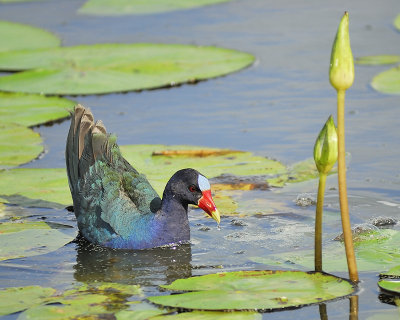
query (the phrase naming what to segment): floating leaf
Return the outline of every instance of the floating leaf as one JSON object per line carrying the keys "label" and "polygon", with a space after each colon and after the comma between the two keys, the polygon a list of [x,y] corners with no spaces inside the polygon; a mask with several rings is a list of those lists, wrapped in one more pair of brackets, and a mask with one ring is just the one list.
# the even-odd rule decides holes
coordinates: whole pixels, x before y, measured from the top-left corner
{"label": "floating leaf", "polygon": [[400,62],[400,56],[398,55],[378,55],[376,56],[367,56],[358,58],[356,61],[357,64],[372,65],[381,65],[392,64]]}
{"label": "floating leaf", "polygon": [[43,150],[42,141],[39,134],[28,128],[16,124],[6,123],[0,123],[0,169],[10,168],[25,163],[29,162],[38,157]]}
{"label": "floating leaf", "polygon": [[[185,319],[192,320],[215,320],[213,319],[220,320],[261,320],[263,316],[259,313],[253,312],[223,312],[201,311],[192,311],[194,312],[177,313],[179,314],[170,315],[166,318],[165,316],[160,316],[151,318],[151,320],[169,320],[169,319],[173,320],[178,319],[187,320]],[[117,320],[121,320],[118,317]]]}
{"label": "floating leaf", "polygon": [[[127,285],[115,283],[91,283],[89,284],[84,284],[80,287],[70,290],[65,291],[62,295],[53,298],[52,302],[59,304],[37,306],[29,309],[20,315],[18,319],[67,319],[79,319],[87,317],[91,319],[96,319],[104,317],[108,314],[110,316],[114,313],[129,307],[127,298],[141,293],[140,287],[136,285]],[[135,319],[135,312],[132,310],[130,319]]]}
{"label": "floating leaf", "polygon": [[26,126],[33,126],[64,118],[69,116],[68,110],[71,110],[75,104],[73,101],[57,97],[48,97],[40,95],[15,93],[8,93],[0,92],[0,118],[2,122],[14,123]]}
{"label": "floating leaf", "polygon": [[[355,250],[357,261],[357,266],[360,271],[378,271],[384,268],[388,268],[396,266],[400,264],[400,248],[397,246],[400,241],[400,232],[394,230],[384,229],[379,231],[376,235],[365,238],[360,237],[358,242],[355,245]],[[266,259],[259,257],[250,258],[255,262],[278,266],[290,269],[297,269],[301,268],[308,269],[313,268],[314,264],[314,254],[313,250],[299,250],[279,254],[271,256]],[[344,247],[342,243],[336,241],[331,243],[323,248],[323,270],[330,272],[343,272],[347,271],[347,264],[344,252]]]}
{"label": "floating leaf", "polygon": [[[38,201],[35,206],[40,207],[60,208],[71,204],[72,201],[68,185],[67,177],[65,169],[52,169],[23,168],[4,171],[0,171],[0,201],[7,202],[8,196],[17,195],[21,197],[15,197],[12,203],[24,205],[24,200],[36,199],[40,199],[45,201]],[[16,180],[20,183],[15,183]]]}
{"label": "floating leaf", "polygon": [[[165,185],[171,176],[178,170],[189,167],[193,167],[209,178],[216,177],[228,173],[240,176],[263,176],[267,177],[276,175],[286,171],[285,166],[278,162],[261,156],[256,156],[249,152],[240,152],[232,150],[207,148],[195,146],[181,146],[175,145],[171,146],[159,145],[128,145],[120,147],[124,156],[138,171],[144,173],[160,195],[162,193]],[[202,154],[206,151],[210,156],[191,157],[192,154]],[[169,156],[164,156],[158,155],[166,152],[168,151]]]}
{"label": "floating leaf", "polygon": [[[16,23],[5,21],[0,21],[0,52],[12,51],[17,50],[32,49],[47,48],[56,47],[60,45],[60,39],[53,34],[43,29],[34,27],[28,25]],[[4,2],[4,0],[0,0],[0,2]]]}
{"label": "floating leaf", "polygon": [[400,279],[400,265],[399,265],[392,268],[388,271],[386,272],[380,273],[380,278],[385,278]]}
{"label": "floating leaf", "polygon": [[396,67],[380,73],[374,77],[371,83],[372,87],[376,90],[383,93],[394,94],[400,94],[400,66]]}
{"label": "floating leaf", "polygon": [[16,287],[1,289],[0,292],[0,315],[5,315],[15,313],[40,304],[49,301],[51,296],[57,291],[52,288],[46,288],[38,286],[28,286],[26,287]]}
{"label": "floating leaf", "polygon": [[[147,310],[126,310],[120,311],[114,314],[116,320],[139,320],[158,319],[154,317],[164,313],[163,311],[154,309],[151,309]],[[161,319],[167,320],[170,318],[161,317],[163,318]]]}
{"label": "floating leaf", "polygon": [[0,89],[4,91],[52,94],[95,94],[156,88],[207,79],[227,74],[241,69],[250,65],[254,60],[253,55],[232,50],[214,47],[203,47],[187,45],[165,44],[97,44],[28,51],[21,51],[9,53],[0,53],[0,70],[29,70],[6,76],[0,77]]}
{"label": "floating leaf", "polygon": [[400,31],[400,14],[398,14],[395,19],[394,21],[394,25],[397,29],[398,30]]}
{"label": "floating leaf", "polygon": [[380,280],[379,282],[378,280],[378,285],[380,288],[393,294],[400,295],[400,281],[398,280]]}
{"label": "floating leaf", "polygon": [[67,226],[59,225],[59,228],[52,228],[44,222],[19,221],[14,223],[4,223],[0,224],[0,240],[2,244],[0,248],[0,260],[4,260],[32,256],[43,254],[56,250],[74,239],[76,235],[76,231],[74,229]]}
{"label": "floating leaf", "polygon": [[174,11],[194,8],[207,5],[231,1],[232,0],[171,0],[167,1],[163,0],[112,0],[114,1],[106,0],[89,0],[77,11],[82,14],[103,15],[117,15],[140,14],[150,14]]}
{"label": "floating leaf", "polygon": [[147,298],[151,302],[165,306],[189,309],[212,310],[272,310],[298,307],[346,296],[354,292],[354,287],[347,281],[328,274],[318,273],[307,273],[299,271],[243,271],[213,274],[176,280],[170,285],[161,286],[167,290],[190,291],[195,291],[186,293],[151,297]]}

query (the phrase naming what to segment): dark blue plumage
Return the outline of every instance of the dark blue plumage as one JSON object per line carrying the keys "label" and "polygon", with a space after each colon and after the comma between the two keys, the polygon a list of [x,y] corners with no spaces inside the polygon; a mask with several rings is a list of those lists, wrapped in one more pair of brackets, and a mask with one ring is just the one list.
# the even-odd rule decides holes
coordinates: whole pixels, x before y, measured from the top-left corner
{"label": "dark blue plumage", "polygon": [[189,204],[195,204],[203,209],[219,223],[219,214],[212,199],[208,181],[200,173],[193,169],[184,169],[175,173],[168,182],[165,189],[161,200],[144,175],[140,174],[123,158],[116,143],[116,137],[107,133],[105,128],[101,121],[94,123],[93,116],[90,111],[77,104],[73,113],[66,148],[66,164],[69,183],[79,230],[86,239],[93,243],[113,248],[134,249],[140,249],[151,248],[190,240],[190,232],[187,214]]}

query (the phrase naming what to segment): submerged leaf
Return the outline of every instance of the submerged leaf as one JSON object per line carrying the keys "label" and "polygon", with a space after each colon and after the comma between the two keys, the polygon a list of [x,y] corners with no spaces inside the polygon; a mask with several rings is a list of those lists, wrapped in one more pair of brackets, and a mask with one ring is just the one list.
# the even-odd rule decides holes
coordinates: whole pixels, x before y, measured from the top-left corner
{"label": "submerged leaf", "polygon": [[187,293],[152,297],[147,298],[151,302],[165,306],[189,309],[212,310],[276,310],[303,306],[349,295],[354,291],[353,285],[347,281],[333,276],[321,273],[307,273],[299,271],[243,271],[213,274],[176,280],[170,285],[161,286],[167,290],[192,291]]}
{"label": "submerged leaf", "polygon": [[14,123],[26,126],[34,126],[56,120],[68,117],[71,114],[67,111],[72,109],[75,103],[75,102],[63,98],[55,97],[47,97],[42,95],[38,95],[17,93],[10,93],[0,92],[0,117],[1,121],[9,123]]}
{"label": "submerged leaf", "polygon": [[28,128],[16,124],[0,122],[0,169],[3,169],[17,166],[21,164],[29,162],[38,157],[43,151],[42,141],[39,134]]}
{"label": "submerged leaf", "polygon": [[[29,49],[49,48],[54,47],[58,47],[61,41],[58,37],[51,33],[43,29],[23,24],[5,21],[0,21],[0,52]],[[4,0],[0,0],[0,2],[4,2]]]}
{"label": "submerged leaf", "polygon": [[396,67],[380,73],[374,77],[371,83],[372,87],[376,90],[383,93],[394,94],[400,94],[400,66]]}
{"label": "submerged leaf", "polygon": [[212,78],[237,71],[250,65],[254,61],[254,57],[250,54],[222,48],[171,44],[97,44],[28,51],[21,51],[9,53],[0,53],[0,70],[28,70],[14,74],[0,77],[0,89],[4,91],[52,94],[94,94],[158,88],[168,86]]}
{"label": "submerged leaf", "polygon": [[78,13],[96,15],[117,15],[140,14],[150,14],[174,11],[177,10],[181,10],[230,1],[232,0],[170,0],[168,1],[162,0],[89,0],[78,10]]}

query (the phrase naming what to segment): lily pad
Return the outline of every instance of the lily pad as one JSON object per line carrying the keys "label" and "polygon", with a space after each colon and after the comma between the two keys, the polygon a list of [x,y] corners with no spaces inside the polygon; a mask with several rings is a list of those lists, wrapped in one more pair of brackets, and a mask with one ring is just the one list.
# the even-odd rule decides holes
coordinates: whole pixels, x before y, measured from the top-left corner
{"label": "lily pad", "polygon": [[[61,295],[52,298],[53,305],[44,305],[36,306],[27,310],[18,317],[19,320],[24,319],[79,319],[87,317],[91,319],[99,319],[105,317],[110,316],[114,313],[129,308],[128,298],[134,295],[141,295],[140,287],[135,285],[127,285],[115,283],[89,283],[71,290],[66,291]],[[130,319],[135,319],[133,310]]]}
{"label": "lily pad", "polygon": [[[187,312],[170,315],[166,318],[165,316],[159,316],[151,318],[151,320],[169,320],[169,319],[173,320],[177,319],[178,320],[215,320],[213,319],[220,320],[261,320],[263,316],[259,313],[253,312],[228,312],[230,313],[224,312],[202,311],[195,311],[191,312]],[[119,320],[121,319],[116,318]]]}
{"label": "lily pad", "polygon": [[395,19],[394,21],[394,25],[396,28],[396,29],[400,31],[400,14],[398,14]]}
{"label": "lily pad", "polygon": [[[355,252],[357,260],[357,266],[359,271],[378,271],[384,268],[388,269],[395,266],[400,265],[400,249],[398,245],[400,238],[400,231],[386,229],[388,230],[381,230],[375,236],[371,236],[367,239],[361,240],[355,243]],[[267,258],[259,257],[252,257],[251,260],[259,263],[263,263],[272,266],[277,266],[292,269],[309,269],[314,267],[314,254],[313,250],[299,250],[273,255]],[[347,264],[345,256],[344,245],[340,242],[336,241],[331,243],[323,248],[323,270],[330,272],[343,272],[347,271]]]}
{"label": "lily pad", "polygon": [[[65,169],[52,169],[23,168],[4,171],[0,171],[0,201],[7,203],[7,202],[11,202],[15,204],[25,205],[24,201],[30,201],[30,199],[39,199],[44,201],[37,201],[35,207],[40,207],[61,208],[66,206],[72,204],[72,201],[68,185],[67,175]],[[8,196],[18,195],[21,197],[15,197],[13,201],[7,201]],[[15,181],[19,181],[18,185]],[[28,204],[33,205],[33,203]]]}
{"label": "lily pad", "polygon": [[386,272],[380,273],[380,277],[381,279],[385,278],[400,279],[400,265],[397,266],[392,268],[388,271]]}
{"label": "lily pad", "polygon": [[0,92],[0,118],[2,122],[13,123],[29,127],[38,125],[65,118],[70,115],[69,110],[71,110],[76,103],[73,101],[57,97],[48,97],[41,95],[14,93],[10,93]]}
{"label": "lily pad", "polygon": [[378,286],[382,289],[396,295],[400,295],[400,281],[391,279],[392,280],[381,280],[378,282]]}
{"label": "lily pad", "polygon": [[0,260],[4,260],[39,255],[54,251],[71,241],[76,237],[76,230],[67,226],[59,225],[59,228],[53,228],[44,222],[39,222],[19,221],[15,223],[4,223],[0,224],[0,238],[2,245],[0,249]]}
{"label": "lily pad", "polygon": [[167,0],[169,1],[161,0],[88,0],[78,11],[78,13],[96,15],[110,15],[108,16],[117,15],[142,14],[150,14],[189,9],[208,5],[232,1],[230,0]]}
{"label": "lily pad", "polygon": [[[17,50],[34,49],[45,48],[58,47],[61,41],[58,37],[51,33],[43,29],[23,24],[5,21],[0,21],[0,44],[1,42],[0,52],[12,51]],[[0,2],[4,2],[4,0],[0,0]]]}
{"label": "lily pad", "polygon": [[212,310],[280,310],[288,308],[299,307],[350,295],[355,291],[352,284],[346,280],[322,273],[307,273],[299,271],[267,271],[243,271],[213,274],[176,280],[172,284],[161,287],[169,290],[180,291],[193,291],[188,293],[149,297],[149,301],[159,305],[189,309]]}
{"label": "lily pad", "polygon": [[5,315],[15,313],[51,300],[51,296],[55,294],[56,290],[52,288],[46,288],[38,286],[29,286],[25,287],[16,287],[1,289],[0,292],[0,315]]}
{"label": "lily pad", "polygon": [[[286,167],[277,161],[266,158],[267,157],[256,156],[250,152],[246,152],[224,149],[208,148],[196,146],[176,145],[171,146],[161,145],[126,145],[121,147],[121,151],[126,159],[140,172],[144,173],[158,193],[162,194],[165,185],[171,176],[178,170],[189,167],[193,167],[210,179],[228,173],[240,176],[257,176],[274,177],[278,174],[286,172]],[[198,156],[203,154],[208,154],[208,156]]]}
{"label": "lily pad", "polygon": [[386,71],[380,73],[374,77],[371,83],[372,87],[376,90],[383,93],[394,94],[400,94],[400,66],[398,66],[393,68]]}
{"label": "lily pad", "polygon": [[157,88],[212,78],[234,72],[246,67],[253,63],[254,57],[250,54],[222,48],[171,44],[99,44],[15,52],[9,53],[0,53],[0,70],[28,70],[14,74],[0,77],[0,90],[16,92],[54,94],[95,94]]}
{"label": "lily pad", "polygon": [[11,168],[31,161],[39,156],[43,151],[42,141],[39,134],[28,128],[17,124],[7,123],[0,123],[0,169]]}
{"label": "lily pad", "polygon": [[379,65],[394,64],[400,62],[400,56],[398,55],[378,55],[376,56],[366,56],[358,58],[356,61],[357,64],[370,65]]}

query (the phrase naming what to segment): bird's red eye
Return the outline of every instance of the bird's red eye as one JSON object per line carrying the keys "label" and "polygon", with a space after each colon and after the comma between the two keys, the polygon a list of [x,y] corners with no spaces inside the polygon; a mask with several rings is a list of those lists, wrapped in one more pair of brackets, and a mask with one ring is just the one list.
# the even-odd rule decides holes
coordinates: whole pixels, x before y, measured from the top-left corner
{"label": "bird's red eye", "polygon": [[190,185],[192,186],[188,186],[190,187],[188,188],[191,193],[192,191],[192,193],[196,191],[197,189],[194,185]]}

